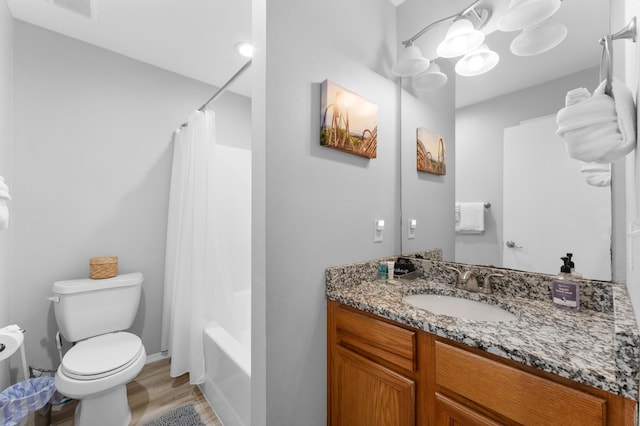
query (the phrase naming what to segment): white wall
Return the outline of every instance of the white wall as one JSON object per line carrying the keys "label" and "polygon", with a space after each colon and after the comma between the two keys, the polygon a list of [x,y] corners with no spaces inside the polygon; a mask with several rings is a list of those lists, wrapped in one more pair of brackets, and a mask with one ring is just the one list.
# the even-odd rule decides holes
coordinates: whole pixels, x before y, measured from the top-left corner
{"label": "white wall", "polygon": [[[40,367],[58,366],[54,338],[57,328],[52,309],[45,299],[54,280],[88,277],[88,259],[94,256],[117,255],[121,272],[141,271],[145,277],[141,304],[132,331],[141,336],[149,355],[159,351],[168,191],[171,161],[171,133],[217,89],[215,88],[19,21],[15,21],[15,53],[13,171],[14,240],[11,320],[27,328],[26,349],[30,364]],[[250,99],[228,93],[216,100],[218,143],[247,148],[250,144]]]}
{"label": "white wall", "polygon": [[455,261],[468,263],[502,265],[502,233],[503,151],[504,129],[518,125],[521,121],[556,113],[564,106],[566,92],[577,87],[585,87],[592,91],[598,83],[598,68],[593,68],[538,85],[456,110],[456,184],[455,193],[456,201],[489,201],[492,206],[485,217],[486,231],[482,234],[465,235],[455,234]]}
{"label": "white wall", "polygon": [[[4,177],[7,184],[12,186],[11,161],[11,111],[13,72],[13,20],[5,0],[0,0],[0,176]],[[11,241],[12,227],[6,230],[0,230],[0,328],[11,322],[10,312],[11,298],[10,299],[11,258],[10,245]],[[0,364],[0,391],[9,385],[9,381],[6,368]]]}
{"label": "white wall", "polygon": [[[454,217],[454,200],[456,169],[456,140],[454,116],[455,81],[451,80],[443,87],[434,91],[419,93],[412,92],[409,79],[402,79],[407,90],[402,90],[401,96],[402,178],[402,252],[409,253],[436,248],[442,249],[444,258],[450,260],[454,259],[455,224]],[[446,174],[442,176],[417,171],[417,157],[416,150],[417,128],[425,128],[444,137],[446,154],[445,158]],[[415,238],[408,239],[408,220],[416,219]],[[453,69],[445,63],[441,69],[449,75],[453,75]],[[410,13],[402,4],[399,9],[399,15]],[[397,24],[401,26],[403,21],[399,19]]]}
{"label": "white wall", "polygon": [[[254,112],[253,185],[254,304],[253,313],[254,334],[264,331],[266,340],[256,336],[253,341],[252,425],[326,425],[326,308],[324,273],[326,267],[399,253],[398,128],[398,97],[396,84],[388,78],[391,60],[395,58],[395,8],[386,0],[323,1],[271,0],[266,2],[254,1],[254,19],[260,14],[267,24],[254,22],[254,38],[261,39],[261,26],[265,37],[256,54],[254,71],[265,75],[254,80]],[[319,146],[320,110],[320,83],[327,78],[378,104],[378,158],[370,160]],[[385,219],[384,242],[373,243],[373,223],[376,218]],[[265,302],[265,312],[257,303]]]}
{"label": "white wall", "polygon": [[[401,159],[402,215],[402,252],[408,253],[436,248],[442,249],[445,259],[454,260],[454,229],[455,154],[457,147],[454,118],[455,112],[455,78],[450,78],[446,85],[439,89],[426,92],[415,91],[412,87],[410,78],[402,78],[403,88],[401,92],[401,123],[402,155]],[[425,128],[444,137],[446,152],[445,160],[446,174],[442,176],[417,171],[416,138],[417,128]],[[435,12],[432,16],[425,16],[422,11],[421,0],[404,1],[397,9],[397,44],[412,36],[430,20],[434,21],[440,18]],[[449,76],[455,75],[450,61],[437,61],[442,71]],[[408,224],[409,220],[416,220],[415,238],[408,239]]]}

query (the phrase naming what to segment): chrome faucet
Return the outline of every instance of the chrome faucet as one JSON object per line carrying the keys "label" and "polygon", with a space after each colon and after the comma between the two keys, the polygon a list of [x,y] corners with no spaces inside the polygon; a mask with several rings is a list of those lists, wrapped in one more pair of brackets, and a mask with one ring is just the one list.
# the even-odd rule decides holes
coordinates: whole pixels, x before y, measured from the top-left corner
{"label": "chrome faucet", "polygon": [[[453,267],[445,266],[445,270],[446,269],[453,271],[457,273],[456,278],[455,287],[461,287],[467,291],[476,292],[480,290],[477,279],[474,273],[470,271],[465,271],[464,273],[457,269]],[[459,285],[462,284],[462,286]]]}
{"label": "chrome faucet", "polygon": [[474,273],[470,271],[465,271],[461,277],[461,281],[464,286],[464,289],[468,291],[474,292],[478,292],[480,290],[479,287],[478,283],[477,278]]}
{"label": "chrome faucet", "polygon": [[460,279],[462,276],[462,272],[460,272],[457,268],[448,266],[444,266],[444,268],[450,270],[454,272],[456,272],[456,280],[454,284],[454,287],[458,287],[459,285]]}
{"label": "chrome faucet", "polygon": [[504,277],[504,275],[502,274],[489,274],[484,277],[482,292],[486,294],[490,294],[493,293],[491,282],[491,278],[494,277]]}

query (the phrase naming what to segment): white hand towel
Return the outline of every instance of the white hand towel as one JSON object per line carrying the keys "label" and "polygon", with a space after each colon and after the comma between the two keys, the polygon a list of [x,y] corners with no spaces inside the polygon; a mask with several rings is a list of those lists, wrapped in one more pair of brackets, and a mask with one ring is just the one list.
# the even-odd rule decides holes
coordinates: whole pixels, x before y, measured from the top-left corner
{"label": "white hand towel", "polygon": [[485,229],[484,226],[484,202],[464,202],[460,203],[456,202],[456,214],[455,231],[459,233],[483,233]]}
{"label": "white hand towel", "polygon": [[602,81],[592,96],[587,97],[588,91],[583,88],[572,90],[566,95],[566,107],[560,110],[557,115],[557,121],[558,127],[557,134],[565,139],[568,153],[570,157],[586,162],[609,163],[625,155],[635,148],[636,143],[635,132],[636,125],[635,118],[635,105],[629,89],[622,83],[614,79],[612,87],[613,98],[604,93],[606,81]]}
{"label": "white hand towel", "polygon": [[611,181],[611,173],[610,164],[586,163],[583,162],[580,171],[583,173],[586,180],[589,185],[600,187],[605,187],[610,185]]}

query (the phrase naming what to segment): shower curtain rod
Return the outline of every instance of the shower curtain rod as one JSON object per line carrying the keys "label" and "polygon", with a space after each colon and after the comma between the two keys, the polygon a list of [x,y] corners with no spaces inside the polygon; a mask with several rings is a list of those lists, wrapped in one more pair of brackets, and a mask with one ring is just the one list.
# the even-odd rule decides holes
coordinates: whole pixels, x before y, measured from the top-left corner
{"label": "shower curtain rod", "polygon": [[[232,83],[250,66],[252,61],[250,59],[224,84],[206,101],[203,105],[198,108],[198,111],[204,111],[208,104],[214,100],[224,92],[225,92],[228,86]],[[186,122],[182,123],[181,127],[185,127],[189,124]]]}

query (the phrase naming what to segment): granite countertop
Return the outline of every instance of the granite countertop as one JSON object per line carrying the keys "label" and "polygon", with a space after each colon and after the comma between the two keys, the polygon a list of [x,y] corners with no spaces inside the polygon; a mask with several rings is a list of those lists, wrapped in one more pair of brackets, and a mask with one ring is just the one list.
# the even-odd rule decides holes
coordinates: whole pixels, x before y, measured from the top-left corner
{"label": "granite countertop", "polygon": [[[551,301],[500,294],[486,295],[479,293],[473,293],[431,280],[421,278],[412,280],[364,280],[356,285],[328,285],[326,291],[328,298],[373,314],[465,344],[505,358],[634,400],[639,399],[638,346],[640,341],[637,327],[630,301],[624,286],[612,284],[613,310],[606,312],[584,309],[577,311],[568,311],[557,308]],[[451,295],[495,304],[517,315],[519,320],[509,322],[481,322],[434,314],[403,302],[403,295],[423,293]]]}

